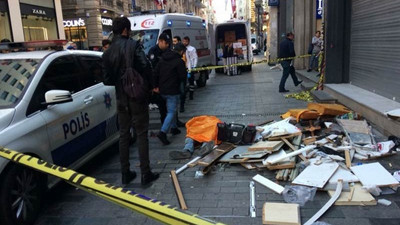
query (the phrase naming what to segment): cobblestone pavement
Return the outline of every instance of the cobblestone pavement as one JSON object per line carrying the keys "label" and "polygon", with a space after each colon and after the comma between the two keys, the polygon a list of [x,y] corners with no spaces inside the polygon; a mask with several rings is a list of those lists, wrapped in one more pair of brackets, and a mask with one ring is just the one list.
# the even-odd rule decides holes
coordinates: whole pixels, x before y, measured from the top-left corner
{"label": "cobblestone pavement", "polygon": [[[195,115],[215,115],[225,122],[251,123],[255,124],[272,119],[279,119],[279,115],[291,108],[305,107],[307,103],[291,99],[286,99],[282,94],[278,93],[278,85],[282,71],[272,71],[264,64],[254,66],[252,72],[246,72],[239,76],[230,77],[220,74],[212,74],[205,88],[196,89],[194,101],[187,101],[185,113],[180,114],[180,119],[186,121]],[[187,170],[178,176],[189,211],[228,224],[261,224],[261,211],[263,203],[267,201],[278,202],[284,202],[282,197],[256,183],[256,196],[257,218],[249,218],[249,180],[257,173],[274,180],[275,172],[267,171],[250,171],[239,165],[217,165],[211,173],[202,178],[195,178],[196,167]],[[96,225],[161,224],[137,213],[110,203],[66,184],[62,183],[49,192],[44,208],[35,225]],[[168,146],[162,146],[157,138],[150,137],[150,151],[152,167],[154,171],[161,173],[161,177],[150,186],[145,188],[141,187],[139,177],[129,184],[126,188],[173,205],[178,205],[176,197],[169,174],[170,170],[178,168],[188,161],[184,160],[170,160],[167,153],[172,150],[180,150],[184,145],[184,131],[182,134],[169,138],[172,144]],[[377,224],[396,225],[400,224],[400,194],[395,194],[378,197],[393,201],[390,206],[333,206],[320,220],[332,224],[373,225]],[[78,171],[116,185],[121,185],[117,146],[113,146],[92,160]],[[328,193],[318,191],[313,201],[309,202],[300,210],[303,223],[315,214],[329,199]],[[399,156],[378,160],[391,172],[400,169]],[[160,127],[158,111],[151,111],[150,128],[155,133]],[[130,160],[136,171],[139,171],[137,149],[134,145],[131,150]],[[292,91],[299,91],[300,87],[295,87],[290,77],[287,82],[286,88]],[[392,169],[387,165],[392,162]]]}

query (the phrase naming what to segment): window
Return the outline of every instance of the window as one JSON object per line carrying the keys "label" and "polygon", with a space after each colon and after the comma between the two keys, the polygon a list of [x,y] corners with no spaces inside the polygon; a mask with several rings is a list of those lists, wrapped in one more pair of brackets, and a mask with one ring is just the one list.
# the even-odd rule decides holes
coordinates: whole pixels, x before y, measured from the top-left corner
{"label": "window", "polygon": [[10,79],[11,75],[7,74],[2,78],[3,83],[4,82],[6,82]]}
{"label": "window", "polygon": [[81,79],[83,88],[87,88],[96,84],[102,82],[103,78],[102,69],[102,59],[101,57],[91,56],[78,56],[81,63],[85,68],[86,70],[82,75]]}
{"label": "window", "polygon": [[5,91],[0,95],[0,99],[5,100],[6,100],[9,93],[10,92]]}
{"label": "window", "polygon": [[76,61],[73,56],[63,56],[54,60],[49,66],[40,81],[33,95],[27,111],[27,116],[39,110],[43,110],[47,107],[41,104],[41,103],[45,102],[45,93],[50,90],[67,90],[73,93],[79,92],[82,88],[80,84],[80,76],[84,73],[79,65]]}
{"label": "window", "polygon": [[11,87],[12,85],[13,87],[18,80],[14,78],[10,83]]}

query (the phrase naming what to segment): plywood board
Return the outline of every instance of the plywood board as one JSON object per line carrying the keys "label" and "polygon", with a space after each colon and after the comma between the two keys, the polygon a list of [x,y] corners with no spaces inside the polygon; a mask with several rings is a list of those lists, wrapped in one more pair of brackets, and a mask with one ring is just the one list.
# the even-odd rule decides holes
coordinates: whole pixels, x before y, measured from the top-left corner
{"label": "plywood board", "polygon": [[337,119],[338,123],[348,132],[358,133],[369,134],[369,130],[367,122],[364,120],[353,120]]}
{"label": "plywood board", "polygon": [[[285,157],[287,155],[285,151],[284,150],[280,150],[280,151],[274,153],[270,155],[265,159],[262,162],[264,165],[271,164],[271,162],[272,162],[276,159],[281,157]],[[291,160],[288,159],[284,161],[281,162],[287,162]]]}
{"label": "plywood board", "polygon": [[252,178],[255,181],[266,187],[279,194],[281,194],[283,191],[284,189],[285,188],[280,185],[276,183],[275,183],[268,179],[258,174]]}
{"label": "plywood board", "polygon": [[394,186],[399,185],[399,182],[383,167],[380,163],[376,162],[376,163],[365,164],[357,166],[351,167],[352,172],[359,178],[361,183],[365,186],[377,186],[381,187],[386,186]]}
{"label": "plywood board", "polygon": [[269,142],[270,141],[274,141],[281,140],[281,138],[290,138],[302,135],[302,133],[301,132],[297,132],[297,133],[285,135],[280,136],[268,137]]}
{"label": "plywood board", "polygon": [[263,224],[286,225],[300,225],[301,223],[300,213],[300,209],[298,204],[284,203],[277,203],[267,202],[263,204],[263,209],[262,220]]}
{"label": "plywood board", "polygon": [[324,186],[329,180],[338,168],[340,166],[336,163],[323,163],[319,165],[316,165],[312,163],[301,173],[300,173],[292,183],[302,185],[320,188],[323,188]]}
{"label": "plywood board", "polygon": [[345,169],[341,167],[340,166],[332,176],[329,181],[330,182],[328,183],[335,184],[339,181],[337,180],[343,180],[344,183],[359,182],[359,178],[353,174],[348,170]]}
{"label": "plywood board", "polygon": [[249,145],[245,145],[243,146],[239,146],[235,148],[221,157],[219,160],[219,162],[230,162],[234,155],[238,155],[243,154],[249,151],[248,150]]}
{"label": "plywood board", "polygon": [[283,144],[282,141],[260,141],[252,145],[248,148],[248,151],[259,151],[266,150],[275,151],[280,149],[280,146],[281,148]]}
{"label": "plywood board", "polygon": [[[351,192],[342,192],[339,198],[336,200],[335,205],[361,205],[359,206],[368,205],[377,205],[377,201],[375,199],[367,190],[363,189],[361,183],[357,183],[352,187],[354,191],[351,197]],[[333,196],[335,192],[333,191],[328,191],[329,196],[331,197]]]}
{"label": "plywood board", "polygon": [[209,166],[213,163],[220,157],[226,153],[230,151],[235,148],[235,145],[228,143],[223,143],[220,145],[215,149],[207,155],[200,159],[197,164],[204,166]]}

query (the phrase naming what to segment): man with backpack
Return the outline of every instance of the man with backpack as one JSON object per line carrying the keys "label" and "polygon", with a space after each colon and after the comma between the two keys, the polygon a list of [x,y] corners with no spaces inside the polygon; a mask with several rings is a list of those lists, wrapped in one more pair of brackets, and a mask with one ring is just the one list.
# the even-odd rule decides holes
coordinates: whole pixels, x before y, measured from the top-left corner
{"label": "man with backpack", "polygon": [[[117,102],[117,108],[119,128],[120,135],[119,144],[120,159],[122,176],[122,184],[128,184],[136,177],[136,173],[130,170],[129,156],[130,134],[130,129],[132,125],[136,129],[139,156],[141,173],[141,184],[146,185],[159,178],[159,174],[151,172],[150,166],[149,155],[148,126],[149,128],[149,110],[148,105],[151,88],[151,79],[152,69],[150,63],[147,59],[140,43],[129,38],[131,23],[126,17],[119,17],[114,19],[112,28],[114,36],[110,45],[103,55],[103,64],[104,84],[115,86]],[[129,90],[133,84],[142,84],[134,90]]]}

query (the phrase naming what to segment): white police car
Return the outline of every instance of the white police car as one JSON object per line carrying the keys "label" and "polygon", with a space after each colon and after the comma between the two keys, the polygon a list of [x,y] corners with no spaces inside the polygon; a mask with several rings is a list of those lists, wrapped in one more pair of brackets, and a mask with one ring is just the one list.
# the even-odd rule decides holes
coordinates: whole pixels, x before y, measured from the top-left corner
{"label": "white police car", "polygon": [[[101,82],[102,78],[101,65],[101,53],[92,51],[65,50],[59,51],[38,51],[12,52],[13,46],[28,48],[49,45],[63,45],[64,41],[13,43],[0,45],[0,52],[6,50],[12,53],[0,54],[0,146],[38,157],[48,162],[73,169],[80,166],[101,151],[117,141],[119,136],[117,125],[115,92],[113,86],[104,86]],[[28,168],[14,164],[5,159],[0,157],[0,224],[4,225],[19,224],[32,224],[38,213],[44,192],[47,188],[52,186],[57,182],[54,178]]]}

